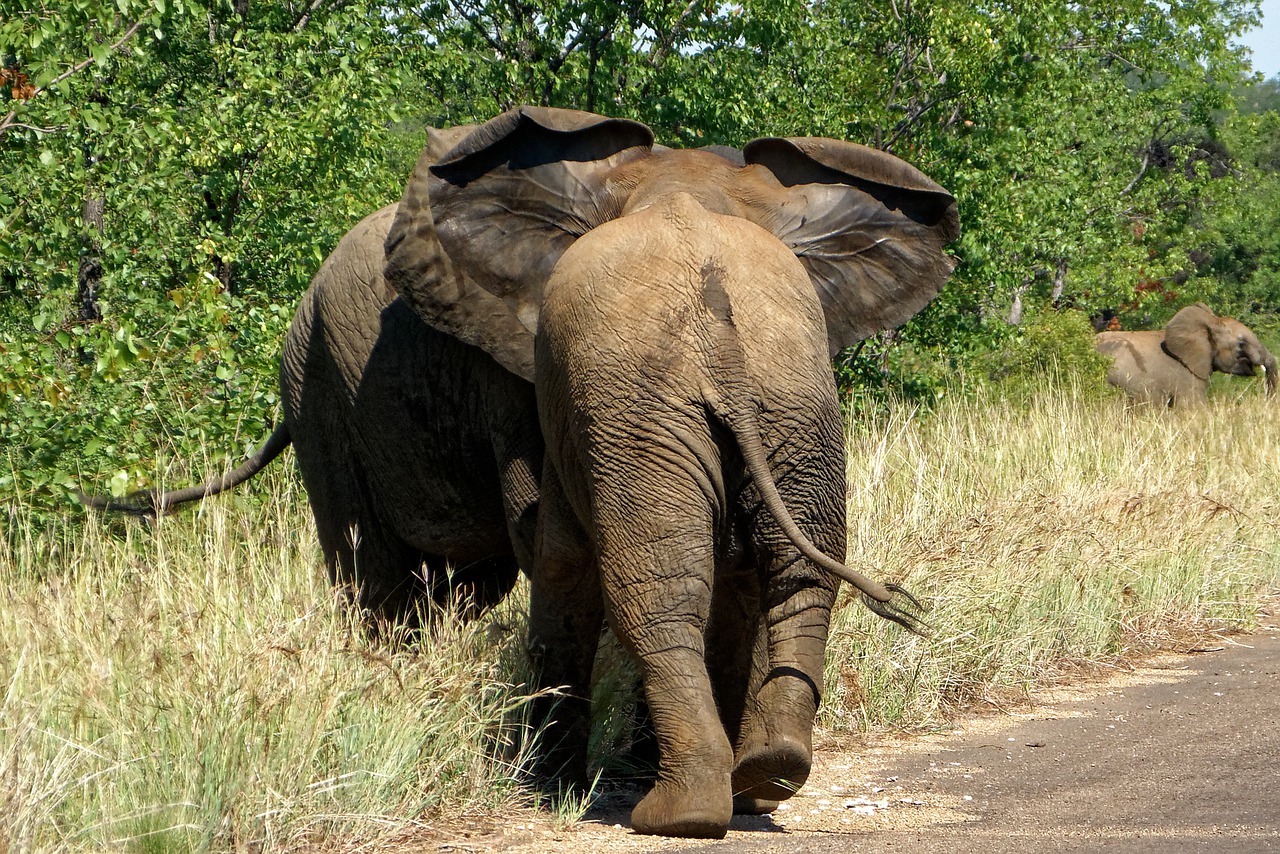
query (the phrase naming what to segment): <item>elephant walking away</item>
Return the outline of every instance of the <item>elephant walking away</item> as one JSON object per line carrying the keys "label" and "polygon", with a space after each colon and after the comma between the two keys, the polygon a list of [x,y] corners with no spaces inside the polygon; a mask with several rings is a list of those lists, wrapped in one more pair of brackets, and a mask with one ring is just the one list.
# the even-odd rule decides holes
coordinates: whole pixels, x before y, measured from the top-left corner
{"label": "elephant walking away", "polygon": [[[428,323],[395,293],[383,276],[384,241],[397,213],[395,204],[366,217],[343,238],[319,270],[295,313],[283,346],[280,380],[284,419],[260,450],[235,471],[197,486],[163,493],[144,492],[118,500],[84,497],[86,503],[113,511],[165,512],[245,482],[293,443],[331,579],[353,591],[356,603],[375,618],[413,624],[422,604],[465,605],[471,614],[495,604],[516,583],[519,565],[531,566],[543,449],[529,365],[508,360],[508,368],[491,356],[500,337],[525,338],[531,352],[532,336],[503,303],[446,268],[435,275],[457,293],[469,292],[473,331],[455,316],[442,330]],[[431,163],[471,128],[432,133],[421,161]]]}
{"label": "elephant walking away", "polygon": [[844,346],[905,321],[935,295],[953,269],[943,247],[959,234],[954,198],[902,160],[872,149],[824,138],[762,139],[745,146],[743,167],[711,152],[662,149],[644,125],[574,111],[525,107],[503,114],[474,131],[442,160],[414,171],[387,241],[388,278],[413,303],[414,270],[436,270],[439,249],[537,329],[533,365],[539,417],[546,448],[532,578],[529,648],[542,686],[569,686],[548,730],[547,769],[581,781],[585,773],[587,691],[602,619],[638,660],[660,752],[658,780],[631,816],[638,833],[723,837],[737,798],[764,808],[793,794],[808,776],[830,612],[840,577],[854,584],[878,613],[913,627],[912,599],[841,565],[847,546],[844,432],[829,357]]}
{"label": "elephant walking away", "polygon": [[1107,376],[1108,382],[1122,389],[1135,401],[1169,407],[1207,402],[1209,378],[1213,371],[1252,377],[1260,367],[1264,371],[1267,396],[1275,395],[1277,380],[1276,360],[1250,329],[1234,318],[1217,316],[1202,302],[1179,310],[1162,330],[1125,332],[1109,331],[1096,334],[1095,344],[1097,351],[1114,359]]}

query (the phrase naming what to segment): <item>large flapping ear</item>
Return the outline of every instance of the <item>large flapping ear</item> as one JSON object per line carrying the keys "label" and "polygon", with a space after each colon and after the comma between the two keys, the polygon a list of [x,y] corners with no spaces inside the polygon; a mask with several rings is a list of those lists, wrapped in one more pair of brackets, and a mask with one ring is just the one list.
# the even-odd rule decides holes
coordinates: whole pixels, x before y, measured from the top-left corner
{"label": "large flapping ear", "polygon": [[935,296],[950,275],[955,263],[943,248],[960,234],[956,203],[950,193],[910,165],[892,155],[856,144],[821,138],[763,138],[749,143],[743,150],[746,163],[764,166],[782,187],[777,204],[756,207],[749,215],[794,251],[812,279],[825,311],[831,355],[873,334],[903,324]]}
{"label": "large flapping ear", "polygon": [[[409,211],[406,218],[433,219],[441,245],[452,260],[482,287],[503,299],[529,329],[536,329],[542,287],[565,250],[581,235],[620,214],[630,188],[612,185],[607,179],[614,168],[648,154],[653,144],[653,134],[644,124],[565,109],[522,107],[503,114],[479,127],[430,170],[429,182],[416,172],[406,192],[401,214],[409,201],[430,200],[430,211]],[[389,264],[394,251],[389,239]]]}
{"label": "large flapping ear", "polygon": [[1196,303],[1180,310],[1167,324],[1164,331],[1163,349],[1180,362],[1200,380],[1207,382],[1213,369],[1212,358],[1211,326],[1219,319],[1204,303]]}
{"label": "large flapping ear", "polygon": [[446,129],[428,128],[426,145],[420,156],[385,243],[386,261],[384,276],[417,315],[429,324],[487,352],[506,369],[532,382],[534,329],[524,325],[507,303],[476,285],[445,254],[436,234],[426,193],[429,168],[445,156],[476,129],[478,125],[462,125]]}

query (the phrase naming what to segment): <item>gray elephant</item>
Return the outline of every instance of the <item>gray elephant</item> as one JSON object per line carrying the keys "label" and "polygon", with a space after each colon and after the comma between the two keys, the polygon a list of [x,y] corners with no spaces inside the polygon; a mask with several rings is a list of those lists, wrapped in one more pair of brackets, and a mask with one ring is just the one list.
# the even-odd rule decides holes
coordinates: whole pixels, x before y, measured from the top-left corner
{"label": "gray elephant", "polygon": [[[81,496],[86,503],[111,510],[161,513],[243,483],[293,443],[331,578],[354,591],[356,602],[378,619],[414,624],[422,604],[464,605],[473,612],[495,604],[516,582],[519,564],[531,565],[543,448],[531,383],[533,361],[497,361],[487,353],[515,353],[521,348],[485,345],[486,337],[524,339],[531,350],[533,337],[503,303],[448,269],[437,272],[453,290],[468,295],[469,313],[455,313],[433,328],[398,297],[383,278],[383,244],[398,209],[394,204],[366,217],[343,238],[318,271],[295,313],[283,347],[280,380],[284,419],[261,449],[235,471],[197,486],[163,493],[144,492],[119,500]],[[431,132],[420,163],[429,164],[471,130],[466,127]]]}
{"label": "gray elephant", "polygon": [[1264,371],[1267,395],[1274,395],[1277,381],[1276,360],[1248,327],[1233,318],[1216,316],[1203,302],[1179,310],[1162,331],[1109,331],[1096,334],[1095,345],[1099,352],[1114,359],[1107,376],[1109,383],[1123,389],[1133,400],[1168,407],[1206,402],[1210,375],[1214,371],[1241,376],[1253,376],[1260,367]]}
{"label": "gray elephant", "polygon": [[959,234],[955,200],[942,188],[896,157],[849,143],[809,138],[755,140],[743,150],[743,167],[709,152],[661,149],[643,124],[572,111],[524,107],[482,125],[437,164],[420,164],[409,183],[387,241],[387,277],[410,304],[448,314],[450,297],[466,315],[468,296],[441,283],[438,271],[457,263],[537,332],[532,362],[546,452],[532,578],[529,644],[541,686],[569,686],[549,725],[547,767],[581,780],[585,767],[587,688],[603,618],[638,661],[660,751],[658,781],[632,812],[633,828],[641,833],[718,838],[725,833],[735,801],[767,809],[802,786],[809,772],[830,612],[839,578],[854,584],[878,613],[913,627],[912,601],[840,564],[847,547],[844,431],[829,359],[840,348],[906,320],[936,294],[953,267],[942,248]]}

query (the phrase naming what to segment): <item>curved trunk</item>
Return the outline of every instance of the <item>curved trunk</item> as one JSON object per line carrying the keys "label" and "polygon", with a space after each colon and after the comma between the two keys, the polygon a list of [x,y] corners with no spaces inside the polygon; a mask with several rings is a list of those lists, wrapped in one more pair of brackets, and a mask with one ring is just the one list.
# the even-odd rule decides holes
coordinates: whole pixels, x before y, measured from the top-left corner
{"label": "curved trunk", "polygon": [[119,499],[77,493],[79,498],[84,505],[111,512],[122,512],[140,516],[164,515],[177,506],[214,495],[245,482],[268,465],[291,444],[291,437],[287,425],[282,424],[274,430],[263,445],[248,460],[223,476],[212,478],[199,485],[157,493],[151,490],[144,490]]}
{"label": "curved trunk", "polygon": [[1265,373],[1265,383],[1266,393],[1268,397],[1272,397],[1276,394],[1278,380],[1280,380],[1280,371],[1277,370],[1277,365],[1275,357],[1264,347],[1260,346],[1261,352],[1263,357],[1259,364],[1263,369]]}

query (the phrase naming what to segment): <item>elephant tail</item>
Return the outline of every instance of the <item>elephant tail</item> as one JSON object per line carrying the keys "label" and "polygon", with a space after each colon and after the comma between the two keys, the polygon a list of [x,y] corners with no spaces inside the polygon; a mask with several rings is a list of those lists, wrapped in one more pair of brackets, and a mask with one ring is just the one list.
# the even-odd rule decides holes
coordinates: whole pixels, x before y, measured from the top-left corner
{"label": "elephant tail", "polygon": [[242,464],[224,475],[210,479],[201,484],[176,490],[157,492],[150,490],[143,490],[118,499],[77,493],[81,504],[110,512],[121,512],[139,516],[154,516],[165,515],[180,505],[204,499],[236,486],[252,478],[278,457],[293,442],[287,425],[281,424],[272,433],[261,447],[257,450]]}
{"label": "elephant tail", "polygon": [[708,388],[704,390],[704,399],[717,418],[734,436],[753,482],[770,514],[800,553],[814,564],[853,586],[861,593],[864,603],[876,614],[900,625],[917,635],[926,635],[929,630],[919,615],[924,609],[920,602],[906,590],[894,584],[883,584],[825,554],[805,535],[787,509],[770,471],[756,419],[749,413],[726,405],[719,394]]}

